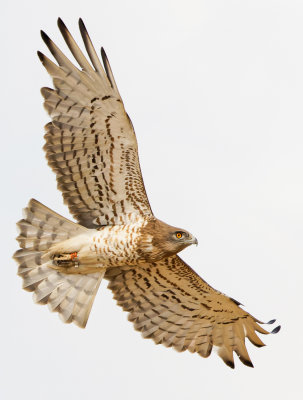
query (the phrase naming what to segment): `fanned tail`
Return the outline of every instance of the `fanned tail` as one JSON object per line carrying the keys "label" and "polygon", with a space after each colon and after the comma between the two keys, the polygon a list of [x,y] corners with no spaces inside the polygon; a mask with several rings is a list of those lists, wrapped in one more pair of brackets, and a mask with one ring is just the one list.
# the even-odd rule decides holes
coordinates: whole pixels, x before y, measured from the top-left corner
{"label": "fanned tail", "polygon": [[75,322],[78,326],[85,328],[94,299],[99,286],[104,275],[104,271],[97,272],[83,275],[79,274],[65,274],[50,267],[52,260],[46,259],[43,256],[48,249],[55,243],[60,242],[87,231],[87,228],[74,223],[54,212],[37,201],[32,199],[24,211],[25,217],[17,223],[20,233],[17,239],[21,248],[13,255],[19,266],[17,274],[23,278],[23,289],[34,292],[34,301],[40,304],[48,304],[51,310],[58,312],[63,321],[67,323]]}

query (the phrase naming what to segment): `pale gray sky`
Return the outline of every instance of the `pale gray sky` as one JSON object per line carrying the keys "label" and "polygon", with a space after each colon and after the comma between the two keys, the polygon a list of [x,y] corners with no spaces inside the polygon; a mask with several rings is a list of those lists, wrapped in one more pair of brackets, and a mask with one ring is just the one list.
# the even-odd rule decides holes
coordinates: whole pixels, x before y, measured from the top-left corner
{"label": "pale gray sky", "polygon": [[[40,1],[28,0],[3,4],[1,26],[1,67],[2,153],[1,157],[2,191],[2,305],[0,398],[6,399],[128,399],[228,399],[299,398],[302,393],[302,325],[303,155],[303,1],[280,0],[152,1]],[[42,28],[60,45],[64,44],[55,21],[60,16],[79,41],[77,19],[82,16],[97,49],[105,47],[127,110],[136,129],[144,179],[153,210],[158,218],[191,231],[199,240],[199,248],[191,247],[182,253],[183,258],[214,287],[241,301],[249,312],[262,320],[277,318],[282,327],[280,334],[262,338],[268,346],[261,349],[248,345],[255,368],[251,369],[236,361],[236,370],[230,370],[214,353],[208,360],[186,352],[181,354],[141,338],[115,303],[105,284],[101,286],[86,329],[65,325],[45,307],[34,305],[30,294],[21,289],[21,279],[16,276],[16,264],[10,257],[17,248],[15,222],[21,218],[21,210],[32,196],[65,216],[70,217],[56,186],[55,177],[46,163],[43,151],[43,126],[49,119],[42,107],[40,87],[52,84],[36,55],[37,49],[47,52],[38,33]]]}

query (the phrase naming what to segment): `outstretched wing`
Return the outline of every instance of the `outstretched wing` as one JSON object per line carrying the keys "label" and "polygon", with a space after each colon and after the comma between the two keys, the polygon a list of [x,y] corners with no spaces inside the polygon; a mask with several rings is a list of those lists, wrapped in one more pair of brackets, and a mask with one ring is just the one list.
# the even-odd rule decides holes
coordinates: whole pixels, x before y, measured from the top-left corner
{"label": "outstretched wing", "polygon": [[100,225],[122,224],[131,220],[134,215],[151,215],[152,213],[145,190],[139,164],[137,142],[132,124],[125,110],[104,50],[101,51],[103,66],[98,58],[82,20],[79,21],[80,30],[91,64],[87,60],[62,21],[58,19],[58,26],[69,48],[81,69],[72,64],[68,59],[43,31],[42,37],[58,64],[54,63],[38,51],[38,56],[53,79],[54,89],[42,88],[41,92],[45,100],[44,105],[52,120],[46,127],[46,143],[44,147],[49,164],[57,175],[58,188],[63,192],[63,197],[74,217],[83,225],[90,228]]}
{"label": "outstretched wing", "polygon": [[[217,346],[219,355],[228,366],[234,368],[233,351],[237,354],[242,362],[248,366],[253,366],[245,345],[245,336],[255,345],[261,348],[264,344],[257,335],[255,331],[265,334],[270,333],[259,326],[261,322],[239,307],[239,303],[212,288],[176,255],[153,264],[131,268],[112,268],[107,271],[105,278],[110,281],[109,287],[113,292],[118,304],[125,310],[129,312],[129,320],[133,321],[135,329],[142,332],[143,337],[153,339],[156,344],[163,344],[168,347],[173,347],[179,351],[189,350],[191,352],[196,352],[205,358],[210,355],[213,346]],[[279,331],[278,326],[273,332]]]}

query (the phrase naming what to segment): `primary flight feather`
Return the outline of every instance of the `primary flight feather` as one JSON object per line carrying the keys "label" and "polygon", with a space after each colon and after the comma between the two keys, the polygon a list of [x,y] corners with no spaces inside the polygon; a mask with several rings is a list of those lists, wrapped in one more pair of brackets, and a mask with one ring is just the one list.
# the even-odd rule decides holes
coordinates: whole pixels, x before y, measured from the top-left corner
{"label": "primary flight feather", "polygon": [[239,307],[239,303],[211,287],[176,254],[191,244],[197,244],[197,239],[186,230],[170,226],[156,218],[152,213],[144,186],[139,163],[137,142],[132,123],[126,112],[105,52],[101,50],[102,64],[93,46],[82,20],[79,21],[80,30],[90,62],[80,49],[60,18],[58,26],[70,50],[79,66],[75,66],[43,31],[41,36],[58,64],[38,51],[40,60],[52,78],[54,89],[44,87],[41,91],[44,98],[44,106],[52,120],[46,125],[45,144],[44,148],[48,162],[56,175],[59,188],[70,211],[78,223],[69,221],[35,200],[31,200],[25,210],[25,218],[18,222],[20,233],[17,239],[21,248],[14,256],[19,265],[18,273],[23,279],[23,288],[34,292],[35,301],[42,304],[48,304],[51,310],[58,312],[64,322],[73,322],[81,327],[85,327],[98,288],[103,278],[107,279],[119,306],[129,313],[129,318],[144,337],[180,351],[189,350],[207,358],[215,345],[219,355],[228,366],[234,367],[233,353],[236,353],[244,364],[252,366],[245,344],[246,336],[256,347],[264,345],[255,332],[270,333],[260,326],[261,322]]}

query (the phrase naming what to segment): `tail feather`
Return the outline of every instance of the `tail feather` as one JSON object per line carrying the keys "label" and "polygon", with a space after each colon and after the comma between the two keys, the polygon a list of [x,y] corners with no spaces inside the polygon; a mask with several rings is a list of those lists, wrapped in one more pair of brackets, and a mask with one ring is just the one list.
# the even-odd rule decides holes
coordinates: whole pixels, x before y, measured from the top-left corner
{"label": "tail feather", "polygon": [[37,201],[32,199],[24,210],[24,214],[25,218],[21,220],[17,223],[20,233],[17,239],[21,248],[32,250],[41,251],[47,250],[54,243],[60,242],[87,230],[86,228],[78,224],[74,223],[59,215]]}
{"label": "tail feather", "polygon": [[43,257],[45,253],[52,245],[87,231],[87,228],[72,222],[57,214],[37,201],[32,199],[24,211],[24,218],[17,223],[20,233],[17,239],[21,248],[14,254],[14,258],[19,265],[18,274],[23,280],[23,289],[34,292],[34,301],[40,304],[48,304],[50,309],[59,313],[62,320],[67,323],[73,322],[81,327],[85,327],[87,322],[94,299],[105,272],[105,270],[84,275],[78,274],[65,274],[52,268],[51,269],[52,261]]}

